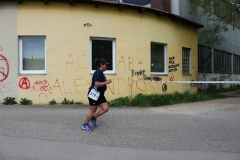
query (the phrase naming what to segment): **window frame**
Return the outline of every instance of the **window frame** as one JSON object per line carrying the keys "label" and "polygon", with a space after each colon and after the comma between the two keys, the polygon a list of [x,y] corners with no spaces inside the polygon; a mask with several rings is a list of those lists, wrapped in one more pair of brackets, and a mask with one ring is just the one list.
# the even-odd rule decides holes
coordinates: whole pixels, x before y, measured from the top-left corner
{"label": "window frame", "polygon": [[[92,58],[92,40],[108,40],[112,41],[112,63],[110,60],[106,60],[110,62],[108,63],[111,63],[112,67],[112,70],[107,70],[103,73],[106,74],[116,74],[116,38],[99,37],[90,37],[90,74],[92,74],[97,70],[93,70],[92,68],[92,64],[94,60]],[[101,58],[103,57],[98,57]]]}
{"label": "window frame", "polygon": [[[182,74],[185,75],[191,75],[192,74],[191,71],[191,65],[192,67],[191,60],[191,48],[186,47],[182,47]],[[189,72],[187,73],[183,73],[183,66],[184,68],[183,61],[183,53],[184,49],[190,50],[189,51],[189,63],[188,66],[189,64],[188,69]]]}
{"label": "window frame", "polygon": [[[150,44],[150,71],[151,75],[167,75],[168,73],[168,67],[167,54],[168,56],[167,51],[167,44],[165,43],[151,41]],[[165,64],[164,68],[164,72],[152,72],[151,67],[152,62],[151,55],[152,57],[151,53],[152,55],[151,48],[152,43],[159,44],[164,46],[164,66]]]}
{"label": "window frame", "polygon": [[215,49],[214,50],[214,73],[225,74],[231,74],[232,72],[232,54],[230,53]]}
{"label": "window frame", "polygon": [[[211,73],[213,72],[212,68],[213,60],[212,62],[213,57],[212,59],[212,54],[211,49],[210,49],[207,47],[202,45],[198,45],[198,72],[205,72],[205,65],[206,65],[206,71],[207,73]],[[206,63],[208,64],[206,64],[204,64],[205,61],[203,56],[202,54],[202,50],[204,50],[204,48],[206,52],[207,50],[209,54],[207,58],[208,58]]]}
{"label": "window frame", "polygon": [[233,74],[240,74],[240,56],[238,55],[233,55]]}
{"label": "window frame", "polygon": [[[46,74],[46,36],[19,36],[19,74]],[[25,39],[23,38],[37,39],[35,38],[44,39],[44,53],[45,51],[44,56],[44,70],[23,70],[23,55],[22,51],[23,47],[21,46],[23,46],[22,39]]]}

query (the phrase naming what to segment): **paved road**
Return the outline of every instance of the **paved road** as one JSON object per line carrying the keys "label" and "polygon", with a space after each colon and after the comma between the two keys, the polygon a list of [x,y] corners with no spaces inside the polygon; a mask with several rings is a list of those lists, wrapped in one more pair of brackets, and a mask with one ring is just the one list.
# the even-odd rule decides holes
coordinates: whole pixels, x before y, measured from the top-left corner
{"label": "paved road", "polygon": [[153,160],[157,159],[172,160],[204,160],[208,159],[215,160],[240,160],[240,97],[176,105],[154,108],[111,108],[110,112],[98,119],[98,126],[93,132],[89,132],[81,130],[81,126],[89,109],[85,106],[78,107],[70,106],[64,106],[36,105],[28,106],[14,105],[12,106],[0,105],[0,160],[86,160],[115,160],[119,159],[142,160],[149,159]]}

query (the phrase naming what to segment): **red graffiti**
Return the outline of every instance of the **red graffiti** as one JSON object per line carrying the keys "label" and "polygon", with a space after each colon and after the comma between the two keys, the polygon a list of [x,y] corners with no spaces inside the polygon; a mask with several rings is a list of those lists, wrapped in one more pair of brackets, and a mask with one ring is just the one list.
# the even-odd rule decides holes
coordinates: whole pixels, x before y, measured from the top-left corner
{"label": "red graffiti", "polygon": [[8,92],[12,91],[12,90],[9,85],[11,85],[11,83],[0,83],[0,94],[5,93],[3,92]]}
{"label": "red graffiti", "polygon": [[43,81],[38,80],[33,84],[40,85],[49,85],[49,82],[46,80],[41,80]]}
{"label": "red graffiti", "polygon": [[40,97],[40,95],[45,95],[45,97],[49,97],[44,93],[40,93],[38,96]]}
{"label": "red graffiti", "polygon": [[39,94],[39,98],[41,94],[42,96],[42,94],[47,96],[46,92],[50,92],[48,93],[51,94],[51,87],[48,81],[44,79],[45,80],[39,80],[35,81],[34,85],[32,86],[31,87],[31,91],[41,92]]}
{"label": "red graffiti", "polygon": [[[58,88],[60,92],[62,95],[67,94],[74,94],[74,91],[73,90],[69,90],[69,86],[67,85],[65,85],[65,81],[64,80],[59,82],[58,78],[57,78],[53,86],[52,93],[53,95],[54,93],[54,89]],[[85,93],[87,91],[84,86],[86,86],[90,87],[91,84],[92,83],[87,80],[85,81],[89,84],[87,85],[86,83],[80,82],[84,80],[82,79],[74,79],[74,83],[75,93],[80,94]],[[61,82],[63,83],[60,83]],[[82,88],[83,87],[85,88]],[[82,91],[79,91],[80,90]]]}
{"label": "red graffiti", "polygon": [[0,51],[4,50],[2,49],[4,48],[0,47]]}
{"label": "red graffiti", "polygon": [[9,72],[9,64],[7,58],[0,54],[0,82],[5,81],[3,80],[7,79]]}
{"label": "red graffiti", "polygon": [[54,84],[53,89],[53,93],[54,91],[55,86],[56,87],[60,89],[62,95],[63,95],[59,82],[58,83],[58,78],[57,78]]}
{"label": "red graffiti", "polygon": [[[129,71],[134,69],[134,65],[133,64],[134,59],[132,57],[128,57],[129,65]],[[131,64],[132,66],[130,69]]]}
{"label": "red graffiti", "polygon": [[170,76],[170,81],[174,81],[174,75],[172,74],[171,78]]}
{"label": "red graffiti", "polygon": [[23,89],[29,89],[30,87],[30,82],[27,77],[24,77],[20,79],[19,83],[19,87]]}

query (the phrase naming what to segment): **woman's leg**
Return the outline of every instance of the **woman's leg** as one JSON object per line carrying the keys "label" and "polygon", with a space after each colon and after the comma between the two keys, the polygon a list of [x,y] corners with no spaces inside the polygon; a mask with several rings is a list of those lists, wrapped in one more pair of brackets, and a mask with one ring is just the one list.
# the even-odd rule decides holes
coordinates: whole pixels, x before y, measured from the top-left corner
{"label": "woman's leg", "polygon": [[105,103],[101,103],[99,106],[102,108],[93,116],[96,118],[97,118],[102,115],[109,111],[109,107],[108,102],[103,102]]}
{"label": "woman's leg", "polygon": [[96,112],[97,110],[97,106],[89,106],[90,109],[86,117],[85,124],[88,124],[91,119]]}

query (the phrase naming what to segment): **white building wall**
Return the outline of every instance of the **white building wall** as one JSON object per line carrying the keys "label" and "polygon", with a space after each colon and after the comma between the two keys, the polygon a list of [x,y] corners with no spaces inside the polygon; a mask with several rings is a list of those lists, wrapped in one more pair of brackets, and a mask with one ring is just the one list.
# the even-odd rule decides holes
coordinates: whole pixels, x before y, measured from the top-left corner
{"label": "white building wall", "polygon": [[174,14],[179,15],[179,8],[180,10],[179,5],[179,0],[171,0],[171,12]]}
{"label": "white building wall", "polygon": [[[235,28],[231,25],[229,25],[229,31],[223,34],[226,40],[226,42],[225,42],[220,45],[213,46],[212,53],[214,49],[220,50],[223,51],[237,55],[240,55],[240,30],[237,28]],[[205,27],[207,24],[211,24],[211,21],[207,20],[207,16],[194,15],[190,14],[190,5],[189,0],[171,0],[171,5],[172,13],[191,20],[204,25]],[[218,78],[218,81],[221,77],[225,77],[227,78],[223,80],[225,81],[239,81],[240,79],[240,75],[238,74],[215,74],[214,72],[214,68],[213,61],[214,63],[214,58],[213,53],[212,55],[212,63],[213,73],[207,73],[206,76],[206,80],[209,81]],[[205,81],[205,73],[198,73],[198,80],[201,81]],[[200,84],[199,83],[198,88],[204,88],[204,84]],[[228,87],[233,84],[223,84],[223,87]],[[200,39],[199,40],[198,44],[203,45]],[[202,8],[198,7],[199,12],[201,12]],[[202,30],[200,29],[199,28],[198,32]]]}
{"label": "white building wall", "polygon": [[[240,55],[240,31],[238,28],[234,28],[233,30],[233,26],[229,25],[229,31],[225,33],[224,34],[227,41],[220,45],[212,47],[219,50],[221,50],[238,55]],[[204,25],[205,26],[211,22],[207,20],[207,16],[193,15],[190,14],[190,4],[189,0],[180,0],[182,1],[176,0],[171,0],[172,6],[174,6],[178,5],[179,7],[179,16],[181,16],[196,22]],[[200,7],[197,8],[201,11],[202,8]],[[201,44],[201,42],[199,39],[199,44]],[[199,29],[198,31],[200,31]]]}
{"label": "white building wall", "polygon": [[18,77],[17,79],[18,71],[18,45],[17,24],[17,2],[0,1],[0,6],[0,58],[0,103],[2,103],[4,98],[9,97],[15,97],[17,100],[18,91],[17,93],[18,85]]}

